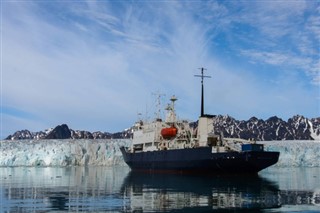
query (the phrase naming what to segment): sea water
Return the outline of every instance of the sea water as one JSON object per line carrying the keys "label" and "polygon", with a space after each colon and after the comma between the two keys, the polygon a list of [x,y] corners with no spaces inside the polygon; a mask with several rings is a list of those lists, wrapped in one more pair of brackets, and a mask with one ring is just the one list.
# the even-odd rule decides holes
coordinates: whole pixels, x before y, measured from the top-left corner
{"label": "sea water", "polygon": [[115,166],[86,166],[64,167],[0,167],[0,212],[48,212],[52,211],[83,212],[222,212],[320,212],[320,167],[271,167],[262,171],[256,176],[213,175],[208,176],[202,175],[154,174],[134,173],[126,166],[119,165]]}

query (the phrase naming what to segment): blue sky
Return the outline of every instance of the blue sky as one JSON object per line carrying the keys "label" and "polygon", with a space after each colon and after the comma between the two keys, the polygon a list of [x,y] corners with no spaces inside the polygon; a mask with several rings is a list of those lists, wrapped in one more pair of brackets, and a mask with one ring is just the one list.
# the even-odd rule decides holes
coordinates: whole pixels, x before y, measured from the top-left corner
{"label": "blue sky", "polygon": [[144,117],[153,117],[155,110],[155,92],[166,94],[162,99],[162,105],[166,104],[171,95],[176,95],[180,100],[175,104],[180,117],[196,121],[200,112],[200,79],[194,78],[194,74],[199,74],[199,67],[206,67],[206,75],[212,75],[211,79],[205,79],[205,113],[229,115],[237,119],[246,120],[253,116],[264,119],[275,115],[285,120],[297,114],[311,118],[320,116],[320,43],[320,1],[262,1],[75,1],[9,1],[3,0],[1,4],[1,139],[20,129],[40,131],[66,122],[71,129],[116,132],[131,126],[137,118],[137,113],[141,112]]}

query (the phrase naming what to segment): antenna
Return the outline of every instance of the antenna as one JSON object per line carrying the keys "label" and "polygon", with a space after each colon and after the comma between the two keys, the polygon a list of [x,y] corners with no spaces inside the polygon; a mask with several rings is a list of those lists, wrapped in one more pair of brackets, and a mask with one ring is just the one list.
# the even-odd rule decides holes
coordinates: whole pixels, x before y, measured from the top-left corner
{"label": "antenna", "polygon": [[138,112],[137,113],[137,121],[141,121],[142,119],[141,120],[142,113]]}
{"label": "antenna", "polygon": [[193,75],[196,77],[201,77],[201,115],[199,116],[203,117],[204,115],[204,92],[203,79],[206,78],[211,78],[211,76],[208,76],[204,75],[204,70],[206,70],[206,69],[202,67],[203,68],[199,68],[201,71],[201,75]]}
{"label": "antenna", "polygon": [[157,99],[156,104],[156,111],[157,109],[156,114],[156,119],[161,119],[161,97],[165,96],[165,94],[161,94],[158,90],[157,92],[151,94],[154,95],[155,95]]}

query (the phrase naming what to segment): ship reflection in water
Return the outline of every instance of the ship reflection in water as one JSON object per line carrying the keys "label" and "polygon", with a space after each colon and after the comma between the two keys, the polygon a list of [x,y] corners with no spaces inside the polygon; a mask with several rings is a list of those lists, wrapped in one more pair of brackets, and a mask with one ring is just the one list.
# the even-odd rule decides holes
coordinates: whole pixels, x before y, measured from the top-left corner
{"label": "ship reflection in water", "polygon": [[143,174],[134,172],[130,172],[125,179],[121,190],[123,191],[125,196],[130,200],[130,210],[136,212],[151,212],[153,211],[160,212],[172,211],[191,212],[231,210],[232,211],[237,210],[247,212],[251,210],[256,211],[262,209],[279,208],[281,204],[279,197],[279,190],[276,184],[258,176],[198,176],[167,174]]}
{"label": "ship reflection in water", "polygon": [[105,212],[208,212],[287,212],[288,210],[298,212],[318,212],[320,204],[320,191],[318,182],[320,168],[282,170],[278,168],[268,169],[262,175],[252,176],[205,176],[170,174],[147,174],[130,172],[128,167],[84,167],[50,168],[25,168],[0,168],[0,212],[44,212],[48,211]]}

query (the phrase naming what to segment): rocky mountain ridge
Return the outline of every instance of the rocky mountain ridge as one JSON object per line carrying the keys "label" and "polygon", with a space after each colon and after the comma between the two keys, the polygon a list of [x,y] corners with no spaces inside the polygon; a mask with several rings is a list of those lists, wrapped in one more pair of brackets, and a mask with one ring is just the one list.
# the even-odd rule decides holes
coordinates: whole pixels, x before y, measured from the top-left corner
{"label": "rocky mountain ridge", "polygon": [[13,134],[8,136],[5,140],[17,140],[32,139],[36,140],[45,139],[109,139],[126,138],[130,138],[129,132],[125,131],[115,133],[101,132],[102,131],[93,132],[82,130],[73,130],[69,128],[66,124],[62,124],[55,127],[56,128],[51,128],[47,130],[38,132],[31,132],[28,130],[22,130],[18,131]]}
{"label": "rocky mountain ridge", "polygon": [[[225,116],[217,115],[214,120],[214,130],[215,134],[222,134],[226,137],[249,139],[260,141],[279,140],[320,140],[320,117],[309,119],[299,115],[294,116],[286,121],[274,116],[266,120],[264,120],[253,117],[246,121],[242,120],[237,120],[230,116],[226,115]],[[31,132],[28,130],[21,130],[16,132],[12,135],[9,135],[5,140],[37,139],[103,139],[128,138],[132,137],[132,127],[123,131],[115,133],[101,132],[100,131],[94,132],[79,130],[71,130],[65,123],[54,128],[49,129],[45,131],[35,132]],[[192,124],[197,126],[197,121]]]}
{"label": "rocky mountain ridge", "polygon": [[320,140],[320,117],[316,118],[308,119],[303,116],[299,115],[294,116],[285,121],[275,116],[271,117],[266,120],[259,119],[255,117],[253,117],[246,121],[240,120],[236,120],[229,116],[222,116],[220,115],[215,117],[213,125],[214,125],[214,130],[216,134],[223,132],[224,137],[238,138],[249,139],[253,139],[259,141],[282,140]]}

